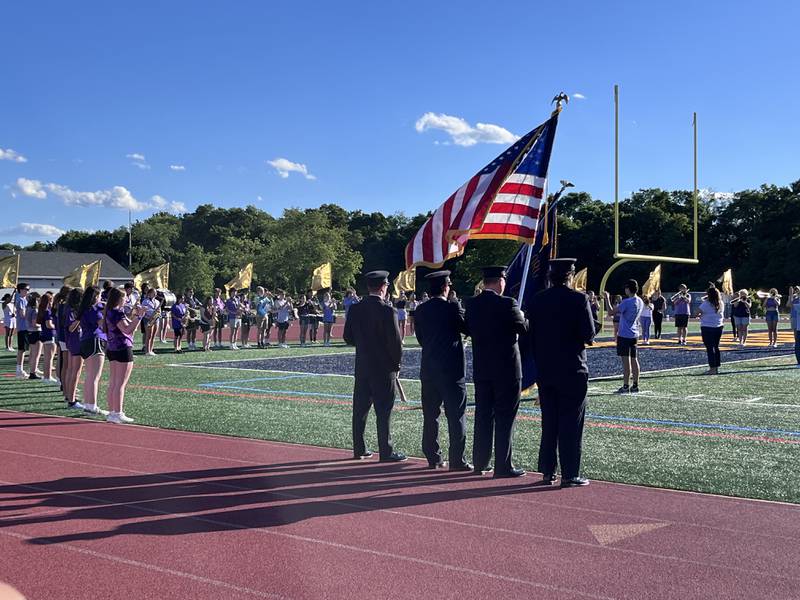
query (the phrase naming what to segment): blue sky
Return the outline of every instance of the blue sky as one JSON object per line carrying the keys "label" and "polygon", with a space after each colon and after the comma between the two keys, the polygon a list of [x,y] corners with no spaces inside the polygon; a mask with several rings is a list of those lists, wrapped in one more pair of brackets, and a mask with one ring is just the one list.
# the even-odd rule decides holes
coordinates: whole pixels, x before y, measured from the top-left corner
{"label": "blue sky", "polygon": [[364,2],[164,1],[70,3],[32,0],[1,5],[0,34],[4,48],[0,62],[0,197],[2,201],[0,240],[27,244],[37,239],[54,239],[58,230],[111,228],[127,223],[127,206],[135,206],[134,218],[144,218],[156,210],[191,210],[203,202],[227,207],[253,204],[276,215],[288,206],[311,207],[331,201],[349,209],[413,214],[431,210],[497,154],[512,135],[521,135],[549,116],[551,97],[562,90],[574,96],[561,118],[551,163],[550,180],[566,178],[598,198],[612,199],[613,84],[621,84],[622,192],[644,187],[691,188],[691,112],[700,113],[700,186],[723,192],[800,179],[800,121],[798,111],[800,60],[795,40],[800,4],[791,1],[754,4],[741,2],[507,2]]}

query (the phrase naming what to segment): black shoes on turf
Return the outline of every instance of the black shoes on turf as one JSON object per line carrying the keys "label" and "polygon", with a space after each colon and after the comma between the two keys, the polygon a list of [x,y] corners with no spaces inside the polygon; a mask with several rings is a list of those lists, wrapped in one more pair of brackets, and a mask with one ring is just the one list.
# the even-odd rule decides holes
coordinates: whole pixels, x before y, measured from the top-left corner
{"label": "black shoes on turf", "polygon": [[589,485],[590,481],[588,479],[580,477],[574,477],[567,479],[562,479],[561,484],[561,488],[579,487]]}

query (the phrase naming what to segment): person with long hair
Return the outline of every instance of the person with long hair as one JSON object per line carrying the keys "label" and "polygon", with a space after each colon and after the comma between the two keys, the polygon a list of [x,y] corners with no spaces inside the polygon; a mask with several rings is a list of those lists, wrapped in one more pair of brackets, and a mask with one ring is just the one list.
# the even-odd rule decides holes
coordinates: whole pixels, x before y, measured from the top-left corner
{"label": "person with long hair", "polygon": [[643,305],[640,317],[641,333],[643,344],[648,345],[650,344],[650,333],[653,311],[650,299],[650,297],[642,296]]}
{"label": "person with long hair", "polygon": [[415,336],[415,312],[418,306],[418,303],[416,299],[416,294],[413,292],[408,292],[407,296],[406,307],[408,331],[408,335]]}
{"label": "person with long hair", "polygon": [[80,322],[81,333],[80,340],[80,353],[86,369],[83,391],[83,410],[88,413],[104,416],[108,416],[108,411],[100,409],[97,405],[97,399],[100,379],[105,361],[105,353],[107,342],[103,321],[104,305],[100,300],[101,290],[96,286],[90,286],[84,292],[77,316]]}
{"label": "person with long hair", "polygon": [[72,287],[64,284],[55,296],[53,300],[53,308],[52,308],[58,346],[58,378],[61,383],[61,388],[64,392],[68,368],[69,358],[66,343],[67,334],[66,329],[66,312],[68,309],[66,302]]}
{"label": "person with long hair", "polygon": [[750,312],[752,303],[749,297],[749,293],[747,289],[742,289],[738,292],[738,296],[732,300],[733,314],[735,320],[738,336],[739,347],[744,348],[746,344],[748,335],[748,331],[750,320]]}
{"label": "person with long hair", "polygon": [[83,292],[80,288],[72,288],[67,297],[64,321],[65,339],[68,358],[66,379],[62,380],[63,390],[68,407],[80,410],[84,408],[82,403],[77,400],[77,387],[84,362],[80,352],[80,339],[81,335],[80,322],[78,315],[82,298]]}
{"label": "person with long hair", "polygon": [[188,349],[195,350],[196,346],[197,331],[199,327],[199,313],[202,306],[201,301],[195,296],[193,287],[186,287],[184,295],[184,301],[187,311],[186,325],[185,329],[187,345]]}
{"label": "person with long hair", "polygon": [[309,306],[305,294],[299,294],[297,301],[297,308],[296,308],[300,326],[299,341],[300,346],[303,347],[306,345],[306,340],[309,324]]}
{"label": "person with long hair", "polygon": [[613,333],[615,340],[618,336],[621,317],[619,313],[619,307],[622,301],[622,295],[615,295],[610,300],[608,294],[606,294],[606,305],[612,318],[613,328]]}
{"label": "person with long hair", "polygon": [[212,297],[207,297],[205,303],[200,312],[200,328],[204,335],[203,344],[203,351],[206,352],[211,350],[212,332],[216,326],[217,315],[216,308]]}
{"label": "person with long hair", "polygon": [[182,353],[182,339],[186,331],[186,326],[188,311],[185,303],[183,294],[178,293],[176,297],[174,305],[170,308],[171,326],[173,332],[174,342],[173,351],[176,353]]}
{"label": "person with long hair", "polygon": [[228,290],[229,297],[225,303],[225,310],[227,314],[227,319],[230,330],[230,350],[240,350],[237,341],[242,322],[241,315],[241,306],[237,296],[237,291],[234,287]]}
{"label": "person with long hair", "polygon": [[768,330],[768,343],[770,347],[778,348],[778,341],[777,330],[779,319],[779,308],[781,298],[776,288],[769,289],[769,295],[764,299],[765,319]]}
{"label": "person with long hair", "polygon": [[5,333],[5,349],[10,352],[15,350],[12,346],[13,337],[16,330],[16,319],[13,307],[11,294],[6,293],[2,298],[3,317]]}
{"label": "person with long hair", "polygon": [[109,410],[106,420],[111,423],[120,424],[132,423],[133,419],[125,415],[123,408],[125,390],[133,368],[133,336],[145,310],[142,306],[132,307],[130,316],[126,316],[124,311],[125,295],[117,287],[109,291],[104,313],[104,323],[108,341],[107,352],[110,373],[107,391],[107,399]]}
{"label": "person with long hair", "polygon": [[318,298],[311,290],[307,294],[307,302],[309,305],[308,313],[309,319],[309,339],[312,344],[317,344],[318,333],[322,309]]}
{"label": "person with long hair", "polygon": [[271,313],[272,305],[272,297],[268,290],[260,286],[256,287],[256,297],[255,301],[257,336],[257,348],[263,348],[269,346],[269,338],[272,325],[272,317]]}
{"label": "person with long hair", "polygon": [[287,332],[289,328],[291,318],[294,313],[294,308],[292,304],[286,297],[286,292],[282,290],[278,290],[278,297],[274,304],[274,309],[276,312],[276,322],[278,330],[278,348],[288,348],[286,341]]}
{"label": "person with long hair", "polygon": [[52,307],[53,305],[53,293],[48,291],[41,296],[38,305],[36,320],[41,329],[40,336],[40,341],[43,353],[43,381],[47,383],[59,383],[59,380],[54,376],[53,365],[56,349],[56,332]]}
{"label": "person with long hair", "polygon": [[241,319],[241,325],[240,338],[241,348],[250,348],[250,334],[255,318],[252,312],[252,304],[250,299],[249,290],[242,289],[239,292],[238,300],[240,309]]}
{"label": "person with long hair", "polygon": [[157,298],[157,290],[154,288],[148,288],[147,292],[140,304],[144,307],[144,315],[141,321],[143,325],[143,354],[147,356],[155,356],[154,347],[155,339],[157,335],[158,323],[161,314],[160,307],[160,302]]}
{"label": "person with long hair", "polygon": [[651,300],[653,327],[654,339],[661,339],[662,333],[662,326],[666,305],[666,301],[660,289],[656,289],[651,296]]}
{"label": "person with long hair", "polygon": [[323,346],[331,346],[331,334],[333,325],[336,320],[335,311],[337,307],[337,303],[332,298],[330,293],[326,292],[323,297],[322,305],[323,317]]}
{"label": "person with long hair", "polygon": [[42,379],[42,373],[39,369],[39,362],[42,352],[42,342],[41,337],[42,329],[41,325],[37,322],[38,308],[39,301],[41,297],[38,292],[31,292],[28,297],[28,304],[26,312],[26,320],[28,332],[29,352],[29,380],[38,380]]}
{"label": "person with long hair", "polygon": [[691,299],[688,288],[685,284],[680,284],[678,292],[670,298],[674,308],[675,327],[676,326],[679,345],[687,345],[687,340],[688,322],[690,313]]}
{"label": "person with long hair", "polygon": [[401,339],[405,339],[406,335],[407,309],[407,302],[405,293],[401,291],[399,298],[395,301],[394,305],[397,311],[398,324],[400,331]]}
{"label": "person with long hair", "polygon": [[29,285],[26,283],[18,283],[13,301],[17,328],[17,352],[16,379],[28,379],[29,375],[24,369],[25,355],[29,349],[27,319],[26,315],[28,306],[28,301]]}
{"label": "person with long hair", "polygon": [[719,291],[713,284],[708,288],[706,296],[698,309],[699,313],[702,339],[707,351],[709,370],[705,373],[709,375],[716,375],[721,364],[721,355],[719,347],[724,327],[724,305]]}
{"label": "person with long hair", "polygon": [[225,301],[222,297],[222,290],[216,287],[213,291],[213,298],[212,298],[216,313],[215,325],[212,332],[213,348],[222,348],[223,329],[225,322]]}

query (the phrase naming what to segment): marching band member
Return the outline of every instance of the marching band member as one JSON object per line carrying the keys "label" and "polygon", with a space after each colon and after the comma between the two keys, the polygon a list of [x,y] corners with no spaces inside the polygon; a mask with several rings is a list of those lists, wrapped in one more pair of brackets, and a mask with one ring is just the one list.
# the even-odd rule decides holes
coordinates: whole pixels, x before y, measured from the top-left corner
{"label": "marching band member", "polygon": [[133,336],[142,317],[146,313],[146,308],[142,306],[131,307],[131,312],[126,315],[125,308],[126,299],[124,293],[117,288],[112,288],[108,294],[104,314],[104,325],[107,336],[107,352],[110,373],[107,391],[107,399],[109,410],[106,420],[111,423],[120,424],[132,423],[133,419],[126,416],[123,410],[125,391],[133,366]]}
{"label": "marching band member", "polygon": [[749,293],[747,289],[742,289],[738,292],[738,296],[732,300],[733,314],[735,320],[738,336],[739,348],[744,348],[748,337],[748,329],[750,321],[750,313],[752,302],[749,297]]}
{"label": "marching band member", "polygon": [[681,284],[678,291],[671,299],[674,309],[675,326],[677,330],[678,340],[678,345],[686,345],[687,332],[690,313],[691,297],[688,288],[685,284]]}

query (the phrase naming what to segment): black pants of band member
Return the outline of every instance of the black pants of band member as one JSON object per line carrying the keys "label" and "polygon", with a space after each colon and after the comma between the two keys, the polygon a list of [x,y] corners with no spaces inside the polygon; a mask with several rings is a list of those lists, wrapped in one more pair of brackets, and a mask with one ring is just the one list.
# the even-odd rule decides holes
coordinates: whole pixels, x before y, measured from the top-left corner
{"label": "black pants of band member", "polygon": [[467,401],[466,384],[464,379],[456,380],[443,377],[428,379],[423,379],[421,383],[422,392],[423,425],[422,448],[429,464],[436,464],[442,460],[438,439],[439,431],[439,419],[443,405],[448,426],[449,440],[449,447],[448,458],[451,466],[456,467],[465,464],[464,452],[466,441],[466,405]]}
{"label": "black pants of band member", "polygon": [[542,419],[541,423],[542,429],[538,462],[538,470],[544,474],[555,474],[559,458],[560,459],[562,480],[579,476],[582,451],[582,439],[584,426],[588,377],[582,374],[576,374],[573,378],[555,385],[539,385],[539,397]]}
{"label": "black pants of band member", "polygon": [[723,333],[723,327],[708,327],[702,326],[701,331],[702,339],[707,351],[709,368],[715,368],[721,366],[721,360],[719,344]]}
{"label": "black pants of band member", "polygon": [[795,354],[796,360],[798,365],[800,365],[800,330],[794,330],[795,348]]}
{"label": "black pants of band member", "polygon": [[353,416],[352,421],[354,454],[363,454],[366,450],[364,435],[370,408],[374,406],[376,418],[377,435],[380,457],[387,458],[393,453],[393,447],[390,432],[390,419],[395,400],[396,374],[356,374],[353,397]]}
{"label": "black pants of band member", "polygon": [[657,340],[661,338],[662,330],[663,314],[659,311],[653,311],[653,316],[654,336]]}
{"label": "black pants of band member", "polygon": [[475,381],[475,402],[473,462],[476,469],[487,467],[490,462],[494,437],[495,474],[507,474],[512,468],[512,438],[515,419],[519,408],[521,388],[521,379],[510,380]]}

